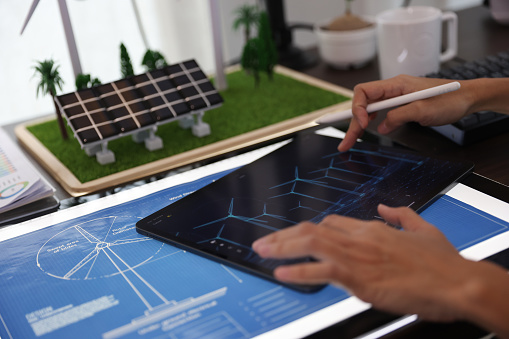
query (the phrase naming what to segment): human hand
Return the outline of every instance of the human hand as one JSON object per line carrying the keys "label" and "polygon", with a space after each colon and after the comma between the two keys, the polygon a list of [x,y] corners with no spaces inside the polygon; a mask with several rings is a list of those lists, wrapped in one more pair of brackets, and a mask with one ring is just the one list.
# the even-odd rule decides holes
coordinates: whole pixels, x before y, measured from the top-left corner
{"label": "human hand", "polygon": [[317,225],[309,222],[304,222],[295,226],[269,235],[256,241],[252,247],[262,258],[296,258],[310,256],[319,261],[279,267],[274,272],[275,277],[282,281],[291,283],[312,284],[330,283],[344,287],[353,294],[377,308],[401,314],[416,313],[425,319],[447,321],[462,318],[461,312],[450,299],[457,297],[457,293],[471,274],[469,261],[463,259],[440,231],[425,221],[409,208],[392,208],[380,205],[378,209],[380,215],[388,222],[402,227],[403,231],[390,227],[379,221],[364,221],[336,215],[330,215]]}
{"label": "human hand", "polygon": [[[473,101],[471,93],[473,86],[472,81],[460,81],[462,87],[456,91],[423,100],[419,100],[390,110],[385,118],[378,127],[378,132],[386,134],[391,132],[407,122],[413,121],[425,126],[437,126],[451,123],[457,121],[470,112]],[[376,113],[368,115],[365,107],[370,103],[406,94],[451,82],[452,80],[416,77],[405,75],[400,75],[390,79],[365,83],[355,86],[352,104],[352,112],[354,117],[351,121],[349,128],[344,139],[338,147],[341,152],[349,150],[367,127],[369,121],[375,118]]]}

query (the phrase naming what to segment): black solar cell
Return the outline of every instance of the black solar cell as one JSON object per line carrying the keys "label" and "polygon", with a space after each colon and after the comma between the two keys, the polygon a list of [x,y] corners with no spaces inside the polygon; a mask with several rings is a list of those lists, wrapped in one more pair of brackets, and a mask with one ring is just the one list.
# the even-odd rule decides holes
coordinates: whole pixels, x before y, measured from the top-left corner
{"label": "black solar cell", "polygon": [[94,100],[92,101],[88,101],[84,102],[84,103],[86,110],[91,111],[99,110],[100,109],[104,109],[98,100]]}
{"label": "black solar cell", "polygon": [[181,115],[185,113],[188,113],[190,110],[189,106],[184,102],[180,103],[179,103],[172,105],[172,107],[176,113],[177,115]]}
{"label": "black solar cell", "polygon": [[124,117],[129,116],[129,112],[126,107],[122,107],[124,106],[120,107],[117,107],[119,108],[109,110],[109,113],[112,115],[113,119],[123,118]]}
{"label": "black solar cell", "polygon": [[215,89],[211,83],[209,82],[203,82],[205,83],[200,83],[198,87],[199,87],[202,92],[207,93],[205,92],[215,91]]}
{"label": "black solar cell", "polygon": [[66,94],[58,97],[58,99],[60,103],[62,106],[66,106],[72,103],[76,103],[78,100],[75,93],[69,93],[71,94]]}
{"label": "black solar cell", "polygon": [[180,91],[183,97],[185,98],[192,97],[199,94],[195,87],[190,86],[188,87],[182,88]]}
{"label": "black solar cell", "polygon": [[141,126],[145,126],[150,125],[155,123],[155,120],[153,119],[151,114],[147,112],[148,113],[144,113],[138,114],[135,116]]}
{"label": "black solar cell", "polygon": [[194,99],[186,100],[191,110],[197,110],[202,108],[207,107],[207,105],[205,101],[201,98],[196,98]]}
{"label": "black solar cell", "polygon": [[111,137],[115,135],[118,135],[119,131],[117,130],[113,124],[108,123],[108,124],[96,126],[102,136],[103,139]]}
{"label": "black solar cell", "polygon": [[81,99],[79,100],[87,100],[97,97],[92,89],[84,89],[77,92],[77,96]]}
{"label": "black solar cell", "polygon": [[165,105],[165,102],[162,97],[158,96],[157,97],[153,97],[147,100],[147,102],[150,106],[155,108],[156,107],[160,106]]}
{"label": "black solar cell", "polygon": [[141,102],[135,102],[131,103],[128,105],[131,111],[131,112],[135,113],[139,113],[144,111],[148,111],[144,104],[140,101]]}
{"label": "black solar cell", "polygon": [[138,96],[137,91],[134,87],[130,87],[132,88],[122,90],[120,94],[123,98],[125,102],[130,102],[135,100],[139,100],[141,99],[139,95]]}
{"label": "black solar cell", "polygon": [[94,128],[90,128],[79,132],[77,132],[78,137],[83,143],[84,144],[92,143],[92,142],[100,140],[100,138]]}
{"label": "black solar cell", "polygon": [[81,115],[83,116],[78,116],[71,119],[70,121],[75,130],[84,129],[82,128],[88,127],[92,125],[92,123],[87,115]]}
{"label": "black solar cell", "polygon": [[114,89],[111,83],[106,83],[108,84],[105,84],[95,87],[95,89],[99,95],[108,94],[114,92]]}
{"label": "black solar cell", "polygon": [[138,128],[137,124],[135,122],[132,118],[126,118],[116,121],[118,120],[115,120],[115,124],[116,126],[122,133],[130,131]]}
{"label": "black solar cell", "polygon": [[161,80],[156,83],[159,88],[159,90],[164,92],[165,91],[170,90],[175,88],[175,87],[171,81],[167,78]]}
{"label": "black solar cell", "polygon": [[156,116],[156,120],[159,121],[163,121],[169,119],[174,118],[174,116],[170,109],[165,107],[161,107],[161,108],[154,110],[152,110],[152,113]]}
{"label": "black solar cell", "polygon": [[206,96],[211,106],[212,105],[217,105],[223,102],[223,100],[221,96],[219,94],[215,93]]}
{"label": "black solar cell", "polygon": [[120,97],[115,93],[109,93],[102,96],[101,97],[101,98],[108,108],[109,107],[114,106],[122,104],[122,101]]}
{"label": "black solar cell", "polygon": [[187,75],[181,75],[177,76],[172,79],[176,86],[179,86],[187,84],[190,82],[189,77],[188,79]]}
{"label": "black solar cell", "polygon": [[98,112],[90,114],[90,115],[92,119],[95,124],[106,123],[104,122],[110,121],[109,117],[107,116],[105,112],[101,111],[102,112]]}
{"label": "black solar cell", "polygon": [[171,103],[172,102],[179,101],[183,100],[183,99],[179,92],[175,90],[176,91],[171,91],[167,93],[164,95],[167,101]]}
{"label": "black solar cell", "polygon": [[206,77],[205,74],[200,70],[196,71],[193,71],[191,74],[192,78],[196,81],[202,80],[207,78]]}
{"label": "black solar cell", "polygon": [[138,90],[144,97],[157,94],[158,93],[155,87],[151,84],[147,84],[139,87]]}
{"label": "black solar cell", "polygon": [[70,106],[64,109],[64,113],[69,117],[75,116],[76,115],[81,114],[85,112],[82,106],[78,103],[76,104],[71,104],[74,106]]}

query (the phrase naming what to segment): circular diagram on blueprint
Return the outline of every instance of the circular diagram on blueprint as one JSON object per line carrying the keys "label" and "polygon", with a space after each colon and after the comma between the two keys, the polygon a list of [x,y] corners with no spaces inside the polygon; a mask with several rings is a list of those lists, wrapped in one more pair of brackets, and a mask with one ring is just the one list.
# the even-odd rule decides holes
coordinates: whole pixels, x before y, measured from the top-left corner
{"label": "circular diagram on blueprint", "polygon": [[[110,277],[140,266],[147,262],[160,251],[164,244],[137,233],[135,229],[135,223],[142,218],[129,216],[108,216],[81,223],[68,228],[51,237],[39,250],[37,256],[37,265],[42,271],[51,276],[62,279],[71,280],[83,280]],[[150,246],[145,242],[150,241]]]}

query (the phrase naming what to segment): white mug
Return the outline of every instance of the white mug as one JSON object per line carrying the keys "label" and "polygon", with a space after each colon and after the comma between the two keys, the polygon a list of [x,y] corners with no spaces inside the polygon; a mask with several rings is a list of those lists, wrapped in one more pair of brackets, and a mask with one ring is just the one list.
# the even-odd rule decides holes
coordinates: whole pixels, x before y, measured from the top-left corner
{"label": "white mug", "polygon": [[[425,6],[412,6],[386,10],[376,16],[377,23],[378,55],[381,80],[402,74],[421,76],[438,71],[441,63],[452,59],[457,53],[457,15],[452,12],[442,12],[438,8]],[[447,34],[447,49],[441,54],[442,40],[442,22],[446,22]]]}

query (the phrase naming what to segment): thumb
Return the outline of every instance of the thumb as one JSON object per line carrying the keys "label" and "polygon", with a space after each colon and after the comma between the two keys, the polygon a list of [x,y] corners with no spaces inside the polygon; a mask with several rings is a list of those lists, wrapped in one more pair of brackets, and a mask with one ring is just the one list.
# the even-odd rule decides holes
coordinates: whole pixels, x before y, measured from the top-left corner
{"label": "thumb", "polygon": [[427,231],[433,228],[433,226],[425,221],[414,211],[407,207],[401,207],[393,208],[379,203],[378,208],[378,212],[383,219],[390,223],[394,225],[401,226],[405,230],[412,232]]}

